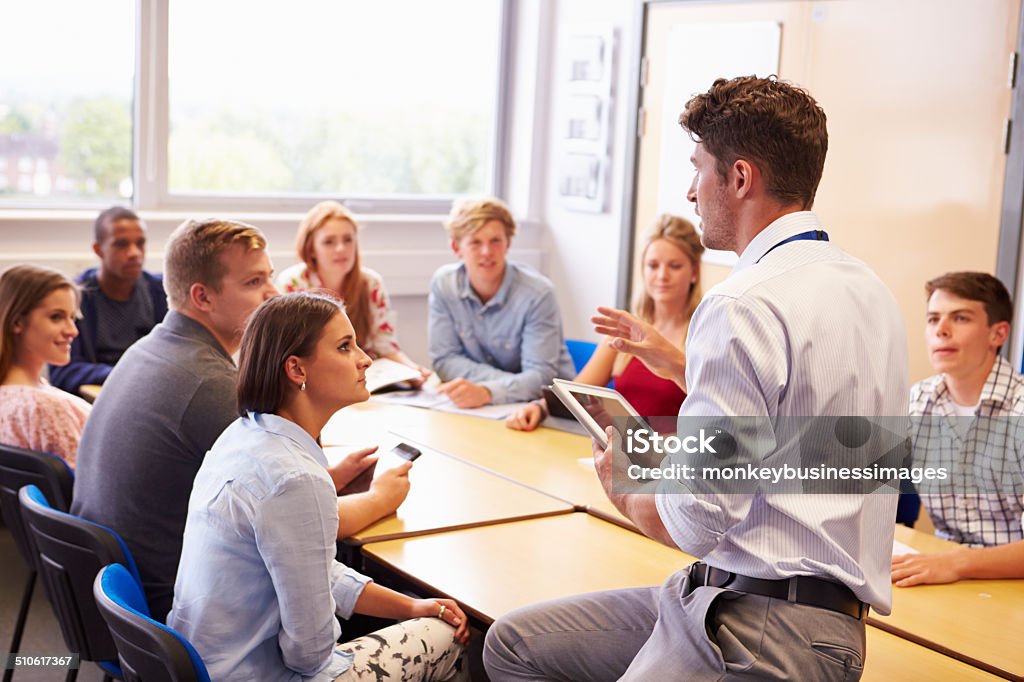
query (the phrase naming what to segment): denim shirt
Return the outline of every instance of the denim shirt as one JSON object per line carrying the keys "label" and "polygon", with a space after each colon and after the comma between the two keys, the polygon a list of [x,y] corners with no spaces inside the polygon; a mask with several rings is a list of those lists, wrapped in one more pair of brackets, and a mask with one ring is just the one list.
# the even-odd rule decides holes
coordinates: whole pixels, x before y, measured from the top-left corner
{"label": "denim shirt", "polygon": [[348,618],[369,579],[335,561],[338,520],[337,500],[324,453],[311,436],[298,425],[276,415],[251,413],[229,425],[207,454],[196,477],[190,500],[172,610],[166,621],[192,642],[215,680],[332,680],[351,666],[351,657],[334,649],[341,631],[335,614]]}
{"label": "denim shirt", "polygon": [[464,263],[445,265],[436,272],[431,283],[428,324],[429,348],[434,368],[444,382],[461,377],[487,388],[494,404],[532,400],[540,396],[543,388],[555,377],[572,378],[575,374],[571,358],[563,339],[562,324],[553,286],[550,280],[529,268],[507,261],[503,281],[496,295],[484,305],[472,289]]}

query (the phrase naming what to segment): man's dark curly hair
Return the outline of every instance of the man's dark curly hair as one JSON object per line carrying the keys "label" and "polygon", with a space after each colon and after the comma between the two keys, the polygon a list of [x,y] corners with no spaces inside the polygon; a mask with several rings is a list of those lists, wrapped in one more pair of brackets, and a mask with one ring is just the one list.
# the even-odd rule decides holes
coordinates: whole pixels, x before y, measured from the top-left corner
{"label": "man's dark curly hair", "polygon": [[725,179],[729,167],[738,159],[745,159],[758,167],[764,179],[768,194],[786,204],[798,203],[805,209],[811,208],[822,173],[828,144],[825,112],[805,90],[771,76],[767,78],[748,76],[729,79],[717,79],[708,91],[689,100],[679,119],[680,125],[716,159],[718,172]]}

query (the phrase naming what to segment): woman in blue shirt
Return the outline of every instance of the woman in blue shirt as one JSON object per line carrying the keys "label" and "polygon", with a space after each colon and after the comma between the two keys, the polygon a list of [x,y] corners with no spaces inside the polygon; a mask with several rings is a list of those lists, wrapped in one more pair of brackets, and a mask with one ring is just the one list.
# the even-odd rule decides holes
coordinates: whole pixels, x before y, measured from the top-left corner
{"label": "woman in blue shirt", "polygon": [[[467,675],[459,658],[469,633],[465,615],[454,601],[445,599],[414,599],[372,583],[370,579],[334,560],[337,520],[336,487],[327,471],[327,460],[318,443],[323,426],[337,409],[368,399],[364,373],[372,361],[357,345],[353,328],[339,303],[323,295],[294,293],[268,300],[252,315],[242,339],[238,384],[239,419],[230,425],[207,453],[192,489],[172,612],[167,623],[191,639],[215,680],[340,680],[377,679],[380,672],[399,679],[459,679]],[[341,631],[335,614],[347,619],[354,612],[407,621],[336,647]]]}

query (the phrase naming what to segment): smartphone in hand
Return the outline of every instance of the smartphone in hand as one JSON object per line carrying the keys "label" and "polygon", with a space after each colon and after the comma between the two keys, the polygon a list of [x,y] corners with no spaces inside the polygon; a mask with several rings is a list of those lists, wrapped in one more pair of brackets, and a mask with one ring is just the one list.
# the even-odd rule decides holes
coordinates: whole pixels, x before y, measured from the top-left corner
{"label": "smartphone in hand", "polygon": [[346,485],[339,493],[339,495],[346,495],[356,493],[363,493],[368,491],[371,485],[376,467],[376,461],[367,467],[357,476]]}
{"label": "smartphone in hand", "polygon": [[399,443],[390,451],[394,454],[408,461],[415,461],[422,453],[420,450],[406,443]]}

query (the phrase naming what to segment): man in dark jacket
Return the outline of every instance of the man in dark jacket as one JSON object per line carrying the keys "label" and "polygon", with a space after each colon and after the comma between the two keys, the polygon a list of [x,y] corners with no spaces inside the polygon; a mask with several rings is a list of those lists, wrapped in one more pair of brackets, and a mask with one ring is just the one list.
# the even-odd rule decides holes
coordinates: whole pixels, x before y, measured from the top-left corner
{"label": "man in dark jacket", "polygon": [[50,366],[50,377],[53,385],[66,391],[77,394],[83,384],[102,384],[125,350],[162,320],[167,311],[167,303],[161,276],[143,270],[146,239],[145,226],[135,213],[126,208],[117,206],[101,212],[94,223],[95,239],[92,249],[100,259],[100,267],[87,269],[75,280],[82,286],[81,318],[77,323],[79,334],[72,344],[70,364],[62,367]]}

